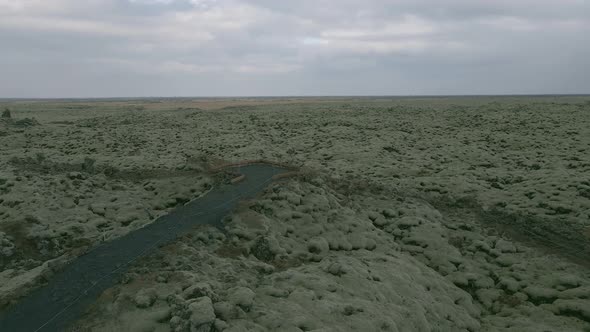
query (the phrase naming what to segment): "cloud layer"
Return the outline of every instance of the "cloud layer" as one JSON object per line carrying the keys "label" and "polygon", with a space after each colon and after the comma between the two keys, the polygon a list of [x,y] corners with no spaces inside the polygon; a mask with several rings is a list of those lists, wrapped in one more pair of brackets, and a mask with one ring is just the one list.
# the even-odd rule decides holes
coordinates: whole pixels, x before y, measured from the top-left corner
{"label": "cloud layer", "polygon": [[352,95],[574,93],[590,93],[590,44],[586,41],[590,31],[590,3],[583,0],[521,0],[517,1],[425,0],[302,0],[298,1],[246,0],[0,0],[0,97],[192,96],[229,95]]}

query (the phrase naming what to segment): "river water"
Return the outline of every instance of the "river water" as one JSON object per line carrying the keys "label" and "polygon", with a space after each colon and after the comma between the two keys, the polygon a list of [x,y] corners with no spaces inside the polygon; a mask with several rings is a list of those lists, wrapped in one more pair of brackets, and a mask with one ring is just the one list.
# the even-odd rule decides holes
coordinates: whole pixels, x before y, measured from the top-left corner
{"label": "river water", "polygon": [[115,284],[133,261],[155,250],[160,246],[170,242],[199,225],[213,225],[221,228],[221,221],[237,204],[239,200],[253,197],[271,182],[274,175],[285,173],[286,169],[264,164],[255,164],[239,167],[239,172],[246,176],[244,180],[236,184],[214,188],[204,196],[188,203],[159,218],[150,224],[112,241],[106,242],[74,260],[53,276],[47,285],[38,288],[6,312],[0,318],[0,332],[63,331],[80,317],[89,305],[94,302],[103,291]]}

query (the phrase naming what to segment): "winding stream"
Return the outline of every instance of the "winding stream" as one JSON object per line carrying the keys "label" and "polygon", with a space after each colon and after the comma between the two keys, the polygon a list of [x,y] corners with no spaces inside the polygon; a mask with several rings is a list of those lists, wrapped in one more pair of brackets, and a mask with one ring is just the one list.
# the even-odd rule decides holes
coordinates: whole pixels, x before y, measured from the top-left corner
{"label": "winding stream", "polygon": [[159,218],[150,224],[114,240],[101,245],[74,260],[53,276],[47,285],[36,289],[0,317],[0,331],[5,332],[50,331],[63,331],[80,317],[89,305],[94,302],[103,291],[117,283],[121,274],[125,272],[130,264],[137,259],[153,251],[158,247],[173,240],[192,229],[197,225],[212,225],[220,227],[222,218],[236,206],[239,200],[253,197],[269,184],[275,175],[286,173],[286,169],[264,164],[253,164],[239,167],[240,173],[245,175],[245,179],[237,184],[215,188],[204,196],[188,203]]}

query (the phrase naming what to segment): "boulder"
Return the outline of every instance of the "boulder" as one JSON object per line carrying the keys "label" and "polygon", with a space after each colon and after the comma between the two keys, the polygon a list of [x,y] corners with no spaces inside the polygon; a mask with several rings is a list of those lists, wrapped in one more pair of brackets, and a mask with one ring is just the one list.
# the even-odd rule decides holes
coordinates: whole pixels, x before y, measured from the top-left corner
{"label": "boulder", "polygon": [[196,301],[189,304],[188,309],[190,313],[190,318],[191,332],[209,332],[216,318],[213,305],[211,298],[204,296],[196,299]]}
{"label": "boulder", "polygon": [[255,293],[250,289],[246,287],[235,287],[229,296],[229,302],[234,305],[238,306],[247,312],[250,310],[254,303]]}

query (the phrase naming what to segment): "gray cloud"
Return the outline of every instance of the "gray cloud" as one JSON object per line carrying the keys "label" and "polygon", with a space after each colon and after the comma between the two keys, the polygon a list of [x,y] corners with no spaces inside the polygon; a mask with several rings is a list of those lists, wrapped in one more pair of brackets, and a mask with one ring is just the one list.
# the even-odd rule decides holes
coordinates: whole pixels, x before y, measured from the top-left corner
{"label": "gray cloud", "polygon": [[590,5],[587,1],[565,0],[476,1],[466,0],[390,0],[305,0],[295,1],[249,0],[0,0],[0,76],[0,97],[61,97],[221,95],[416,94],[590,93],[590,47],[584,38],[590,33]]}

